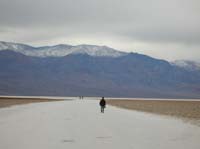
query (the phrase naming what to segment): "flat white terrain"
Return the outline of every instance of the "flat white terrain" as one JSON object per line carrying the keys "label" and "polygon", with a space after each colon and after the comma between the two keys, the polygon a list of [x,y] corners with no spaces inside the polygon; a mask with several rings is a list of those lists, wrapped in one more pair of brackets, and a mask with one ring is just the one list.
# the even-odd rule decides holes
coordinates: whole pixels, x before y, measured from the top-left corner
{"label": "flat white terrain", "polygon": [[104,114],[100,113],[100,109],[97,100],[73,100],[71,101],[63,101],[38,103],[16,106],[0,109],[0,149],[104,149],[180,149],[200,149],[200,127],[185,123],[181,120],[168,117],[133,111],[126,110],[108,106],[107,107]]}

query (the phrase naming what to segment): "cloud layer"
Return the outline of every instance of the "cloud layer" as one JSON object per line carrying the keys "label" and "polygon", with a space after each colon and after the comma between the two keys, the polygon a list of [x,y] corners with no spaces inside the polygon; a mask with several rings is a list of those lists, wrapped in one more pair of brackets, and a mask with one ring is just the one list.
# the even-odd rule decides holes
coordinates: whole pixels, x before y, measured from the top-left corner
{"label": "cloud layer", "polygon": [[170,60],[179,59],[185,59],[200,60],[200,0],[170,0],[166,1],[154,0],[73,0],[0,0],[0,40],[20,42],[36,45],[64,43],[69,44],[92,44],[107,45],[121,50],[139,52],[153,56]]}

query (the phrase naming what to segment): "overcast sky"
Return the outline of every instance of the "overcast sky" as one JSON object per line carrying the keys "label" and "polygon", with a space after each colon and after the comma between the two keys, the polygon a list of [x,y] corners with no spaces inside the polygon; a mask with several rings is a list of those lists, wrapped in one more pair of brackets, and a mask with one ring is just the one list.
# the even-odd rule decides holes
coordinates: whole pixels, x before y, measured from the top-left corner
{"label": "overcast sky", "polygon": [[70,44],[74,45],[81,44],[87,44],[106,45],[122,51],[131,51],[146,54],[158,58],[166,59],[171,61],[177,59],[187,59],[200,61],[200,0],[0,0],[0,40],[3,41],[19,42],[29,44],[36,46],[62,44]]}

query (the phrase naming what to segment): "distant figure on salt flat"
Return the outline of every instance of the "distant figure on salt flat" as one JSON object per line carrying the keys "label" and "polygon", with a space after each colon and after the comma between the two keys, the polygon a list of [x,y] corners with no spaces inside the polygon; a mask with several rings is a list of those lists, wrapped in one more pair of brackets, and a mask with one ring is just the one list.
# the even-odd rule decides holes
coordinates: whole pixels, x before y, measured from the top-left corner
{"label": "distant figure on salt flat", "polygon": [[101,108],[101,113],[104,113],[104,110],[106,106],[106,102],[103,96],[102,98],[99,103],[99,104]]}
{"label": "distant figure on salt flat", "polygon": [[78,96],[80,97],[78,98],[83,100],[83,96]]}

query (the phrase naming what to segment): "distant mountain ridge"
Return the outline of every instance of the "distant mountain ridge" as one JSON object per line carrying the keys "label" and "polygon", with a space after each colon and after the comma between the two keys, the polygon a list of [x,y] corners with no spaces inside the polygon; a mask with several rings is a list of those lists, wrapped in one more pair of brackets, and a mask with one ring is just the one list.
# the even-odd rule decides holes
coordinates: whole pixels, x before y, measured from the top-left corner
{"label": "distant mountain ridge", "polygon": [[187,60],[177,60],[175,61],[170,64],[175,65],[177,65],[175,66],[181,67],[188,70],[195,71],[200,71],[200,63],[198,62],[191,61]]}
{"label": "distant mountain ridge", "polygon": [[[156,59],[145,55],[134,53],[126,53],[110,50],[111,53],[107,52],[107,46],[106,49],[106,55],[103,49],[106,47],[87,45],[78,46],[82,50],[77,52],[71,53],[64,56],[48,56],[32,56],[23,53],[24,51],[37,51],[37,48],[32,49],[32,47],[23,44],[17,45],[7,45],[7,46],[0,44],[0,69],[1,67],[0,76],[0,95],[20,95],[55,96],[100,96],[123,97],[140,97],[163,98],[200,98],[200,70],[195,70],[187,69],[184,67],[173,64],[164,60]],[[43,47],[38,50],[47,50],[54,48],[61,47],[61,52],[63,47],[70,45],[60,45],[58,46]],[[112,53],[120,52],[120,56]],[[19,52],[21,49],[23,52]]]}
{"label": "distant mountain ridge", "polygon": [[3,50],[10,50],[21,53],[28,56],[43,57],[58,57],[65,56],[71,54],[87,54],[93,56],[99,57],[100,56],[117,57],[122,56],[127,54],[128,53],[118,51],[114,49],[110,48],[106,46],[87,45],[80,45],[74,46],[62,44],[53,46],[35,47],[30,46],[28,45],[16,43],[6,42],[2,42],[1,40],[0,45],[0,51]]}

